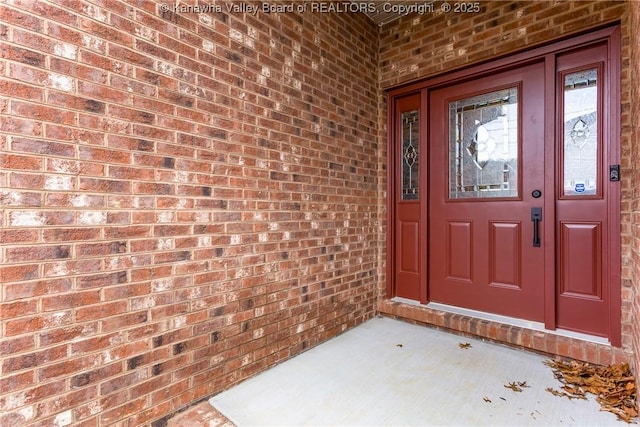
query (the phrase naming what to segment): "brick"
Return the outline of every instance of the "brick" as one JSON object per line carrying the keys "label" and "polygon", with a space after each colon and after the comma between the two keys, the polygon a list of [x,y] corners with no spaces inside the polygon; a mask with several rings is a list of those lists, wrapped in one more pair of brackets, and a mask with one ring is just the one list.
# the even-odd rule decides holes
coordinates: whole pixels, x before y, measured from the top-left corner
{"label": "brick", "polygon": [[[105,320],[101,321],[101,329],[107,333],[121,330],[129,327],[129,333],[131,338],[135,338],[137,333],[139,333],[146,337],[158,332],[157,331],[157,325],[153,326],[146,325],[149,320],[149,315],[147,311],[137,311],[111,317]],[[142,327],[132,330],[131,328],[138,325],[143,325]]]}
{"label": "brick", "polygon": [[73,320],[70,311],[64,311],[55,313],[32,316],[22,317],[6,321],[6,336],[12,336],[27,333],[35,333],[41,330],[71,324]]}
{"label": "brick", "polygon": [[8,391],[15,391],[23,389],[30,386],[33,386],[35,382],[34,377],[34,371],[27,371],[14,375],[7,375],[3,376],[0,380],[0,390],[3,394]]}
{"label": "brick", "polygon": [[130,193],[131,183],[126,181],[115,180],[96,178],[80,178],[79,185],[79,189],[85,191],[91,191],[105,193]]}
{"label": "brick", "polygon": [[83,425],[92,425],[88,424],[78,423],[79,419],[76,417],[74,421],[74,413],[76,408],[83,402],[89,402],[97,397],[97,391],[93,386],[79,390],[70,392],[60,399],[55,401],[49,401],[39,407],[43,417],[44,416],[52,416],[53,420],[49,421],[50,425],[63,425],[70,422],[75,421],[74,424]]}
{"label": "brick", "polygon": [[89,335],[95,334],[98,328],[96,323],[88,323],[86,324],[80,324],[72,326],[49,330],[42,332],[39,336],[40,344],[44,346],[72,340]]}
{"label": "brick", "polygon": [[83,277],[77,281],[77,286],[79,289],[98,288],[106,287],[112,285],[125,283],[127,280],[127,274],[124,270],[120,272],[102,273],[99,274],[87,275]]}
{"label": "brick", "polygon": [[[106,71],[84,65],[62,58],[51,58],[51,68],[56,71],[56,75],[69,78],[73,78],[85,80],[89,80],[95,83],[104,84],[108,83],[108,74]],[[51,74],[47,77],[51,82]],[[55,88],[56,87],[50,84],[51,86]]]}
{"label": "brick", "polygon": [[29,405],[40,402],[49,397],[62,393],[65,389],[65,385],[61,382],[55,382],[41,385],[16,393],[6,394],[0,397],[0,407],[2,407],[4,411],[10,411],[26,405]]}
{"label": "brick", "polygon": [[86,259],[82,260],[68,260],[47,262],[43,264],[43,276],[49,278],[50,281],[53,278],[67,276],[74,274],[85,275],[101,269],[101,260],[93,259]]}
{"label": "brick", "polygon": [[[25,281],[39,278],[40,274],[38,265],[20,265],[18,266],[12,266],[0,267],[0,277],[6,282],[12,282]],[[10,295],[9,290],[6,294]],[[5,240],[2,241],[6,242]]]}
{"label": "brick", "polygon": [[21,352],[34,350],[36,346],[35,340],[35,336],[31,335],[29,336],[25,336],[13,338],[7,338],[3,339],[0,343],[0,356],[8,356],[20,353]]}
{"label": "brick", "polygon": [[71,245],[56,245],[54,246],[24,247],[10,248],[6,250],[6,254],[7,260],[15,262],[20,262],[39,261],[51,259],[60,259],[69,258],[71,255]]}
{"label": "brick", "polygon": [[155,97],[157,94],[157,88],[152,85],[146,84],[144,81],[131,79],[126,77],[116,75],[112,75],[110,78],[110,85],[117,89],[129,91],[130,92],[148,97]]}
{"label": "brick", "polygon": [[0,320],[4,320],[13,318],[18,317],[22,315],[36,312],[37,308],[37,300],[31,300],[29,301],[21,301],[6,303],[0,303]]}
{"label": "brick", "polygon": [[76,253],[79,257],[86,256],[88,257],[93,256],[100,256],[127,253],[127,241],[114,241],[112,242],[81,243],[76,245]]}
{"label": "brick", "polygon": [[4,168],[18,170],[42,170],[42,159],[38,159],[37,157],[29,157],[25,156],[13,155],[2,154],[0,157],[0,165]]}
{"label": "brick", "polygon": [[119,30],[112,26],[110,26],[92,19],[82,18],[79,21],[79,28],[95,36],[100,39],[112,41],[115,46],[120,45],[131,46],[133,42],[133,35]]}
{"label": "brick", "polygon": [[18,11],[18,10],[3,6],[1,9],[0,13],[2,13],[3,21],[9,24],[18,26],[26,28],[34,31],[38,33],[42,33],[44,29],[43,21],[41,18]]}
{"label": "brick", "polygon": [[6,80],[0,80],[0,91],[3,93],[11,93],[13,97],[18,98],[34,101],[44,101],[44,91],[40,88],[32,86],[18,82]]}
{"label": "brick", "polygon": [[62,362],[43,367],[38,369],[38,380],[43,382],[52,379],[62,377],[67,377],[76,373],[86,371],[96,365],[98,361],[94,355],[80,358],[68,358]]}
{"label": "brick", "polygon": [[94,113],[104,113],[105,109],[105,103],[97,100],[56,92],[50,92],[47,98],[48,102],[53,105],[63,105],[67,108]]}
{"label": "brick", "polygon": [[130,400],[125,404],[109,411],[106,411],[100,415],[100,419],[103,424],[107,425],[111,424],[116,420],[129,418],[131,415],[136,413],[142,410],[145,406],[146,398],[142,397],[134,400]]}
{"label": "brick", "polygon": [[24,355],[8,358],[3,361],[2,368],[3,373],[15,372],[36,367],[40,365],[56,361],[61,359],[67,355],[66,348],[65,346],[58,346],[47,350],[30,353]]}
{"label": "brick", "polygon": [[44,176],[40,174],[22,173],[12,173],[9,180],[10,187],[16,189],[39,190],[43,190],[45,181]]}
{"label": "brick", "polygon": [[42,311],[48,311],[61,310],[69,308],[84,306],[98,303],[101,299],[99,291],[90,291],[86,292],[78,292],[71,294],[63,294],[42,298]]}
{"label": "brick", "polygon": [[4,43],[0,43],[0,57],[4,59],[11,60],[38,67],[44,68],[45,62],[45,54],[32,50],[9,45]]}
{"label": "brick", "polygon": [[153,69],[154,60],[147,55],[127,48],[124,48],[113,43],[110,43],[108,48],[110,53],[110,57],[115,59],[129,63],[136,66],[140,66],[144,68]]}
{"label": "brick", "polygon": [[[135,48],[139,51],[151,56],[162,59],[171,63],[175,63],[177,59],[177,54],[178,50],[171,49],[167,49],[156,44],[149,43],[143,40],[138,39],[135,43]],[[167,46],[167,44],[163,44],[162,46]]]}
{"label": "brick", "polygon": [[109,112],[111,116],[120,118],[135,122],[147,124],[156,124],[156,115],[150,112],[122,107],[115,107],[110,107]]}
{"label": "brick", "polygon": [[[42,132],[42,123],[35,121],[22,119],[17,117],[4,117],[2,122],[0,122],[0,130],[7,133],[11,133],[19,135],[31,136],[32,137],[41,136]],[[1,103],[0,107],[2,107]]]}
{"label": "brick", "polygon": [[111,364],[109,365],[92,370],[85,370],[79,373],[77,373],[71,378],[70,383],[72,389],[79,388],[94,384],[121,373],[122,369],[120,364]]}
{"label": "brick", "polygon": [[127,93],[118,91],[106,85],[100,85],[84,81],[78,81],[78,94],[93,100],[98,100],[102,102],[119,103],[121,104],[126,103],[129,97]]}
{"label": "brick", "polygon": [[58,229],[48,229],[43,232],[43,242],[64,242],[84,240],[88,241],[100,239],[100,230],[91,228],[62,228]]}
{"label": "brick", "polygon": [[[5,285],[5,301],[10,301],[23,298],[27,298],[39,296],[49,293],[56,294],[54,293],[69,291],[72,287],[72,282],[69,278],[55,279],[50,279],[41,281],[19,282],[31,278],[27,276],[25,277],[19,277],[14,281],[17,283],[9,283]],[[39,270],[36,267],[36,272]],[[35,273],[30,273],[34,275]]]}

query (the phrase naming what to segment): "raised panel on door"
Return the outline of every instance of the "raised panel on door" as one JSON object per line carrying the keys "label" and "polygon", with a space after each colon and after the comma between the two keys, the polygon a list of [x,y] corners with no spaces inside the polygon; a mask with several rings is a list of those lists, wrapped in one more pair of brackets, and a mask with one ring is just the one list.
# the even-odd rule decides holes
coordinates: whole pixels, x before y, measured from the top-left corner
{"label": "raised panel on door", "polygon": [[419,223],[415,221],[404,221],[400,220],[400,227],[398,247],[400,252],[400,274],[417,274],[420,272],[419,263],[419,252],[420,254],[418,243]]}
{"label": "raised panel on door", "polygon": [[454,280],[472,283],[472,266],[473,258],[472,243],[473,225],[471,221],[449,221],[447,224],[446,247],[446,255],[447,277]]}
{"label": "raised panel on door", "polygon": [[490,267],[489,278],[489,282],[491,286],[509,287],[515,289],[520,289],[522,279],[521,275],[522,267],[522,228],[520,222],[500,222],[492,221],[490,224],[490,235],[488,248]]}
{"label": "raised panel on door", "polygon": [[602,300],[602,240],[601,236],[602,226],[601,222],[593,223],[580,223],[560,222],[560,228],[559,275],[561,279],[559,285],[559,295],[598,300]]}

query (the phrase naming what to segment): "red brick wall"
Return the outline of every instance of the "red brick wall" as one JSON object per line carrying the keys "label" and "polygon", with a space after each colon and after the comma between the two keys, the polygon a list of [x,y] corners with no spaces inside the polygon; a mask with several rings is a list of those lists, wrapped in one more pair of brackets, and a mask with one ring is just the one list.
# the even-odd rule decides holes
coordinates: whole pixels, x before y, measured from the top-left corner
{"label": "red brick wall", "polygon": [[[632,213],[631,218],[631,272],[633,284],[634,298],[632,306],[633,330],[635,357],[635,372],[640,372],[640,188],[632,188],[630,199]],[[631,79],[632,83],[629,89],[631,100],[630,112],[631,120],[631,159],[633,171],[634,182],[640,182],[640,31],[633,31],[630,36],[631,57],[630,64]],[[640,3],[633,1],[630,5],[630,27],[636,29],[640,28]]]}
{"label": "red brick wall", "polygon": [[406,82],[442,73],[453,69],[480,62],[533,46],[539,45],[598,26],[620,20],[625,14],[627,1],[586,0],[570,1],[536,0],[531,1],[485,0],[479,2],[480,13],[446,13],[436,6],[434,12],[421,15],[410,15],[386,25],[380,31],[380,70],[382,88],[388,88]]}
{"label": "red brick wall", "polygon": [[[638,46],[638,22],[629,25],[628,11],[630,3],[637,9],[637,3],[625,1],[479,1],[481,13],[445,13],[438,7],[431,13],[404,17],[383,27],[380,33],[380,61],[381,85],[383,89],[440,74],[545,43],[617,22],[621,22],[622,38],[622,71],[621,75],[622,99],[622,133],[621,138],[623,178],[622,187],[622,299],[622,349],[612,349],[608,346],[595,346],[584,341],[561,338],[548,334],[536,333],[520,328],[509,329],[498,324],[482,329],[483,336],[556,354],[583,359],[598,363],[627,360],[635,347],[639,349],[640,331],[633,316],[638,316],[638,299],[633,303],[632,270],[636,269],[636,289],[640,280],[640,271],[637,266],[640,256],[632,251],[632,214],[638,215],[637,186],[631,178],[633,172],[637,177],[640,166],[638,154],[631,156],[630,116],[638,117],[638,112],[630,114],[630,88],[638,88],[638,75],[632,82],[629,67],[630,45]],[[379,305],[379,311],[469,333],[479,333],[479,326],[463,316],[452,316],[418,307],[383,301]],[[639,246],[640,233],[636,227],[634,231],[636,250]],[[630,41],[631,29],[635,29],[634,40]],[[381,123],[386,123],[386,116],[382,116]]]}
{"label": "red brick wall", "polygon": [[378,289],[380,206],[377,86],[377,29],[363,14],[266,13],[162,11],[156,2],[14,0],[0,4],[0,201],[3,207],[0,217],[0,425],[163,425],[168,415],[373,316]]}

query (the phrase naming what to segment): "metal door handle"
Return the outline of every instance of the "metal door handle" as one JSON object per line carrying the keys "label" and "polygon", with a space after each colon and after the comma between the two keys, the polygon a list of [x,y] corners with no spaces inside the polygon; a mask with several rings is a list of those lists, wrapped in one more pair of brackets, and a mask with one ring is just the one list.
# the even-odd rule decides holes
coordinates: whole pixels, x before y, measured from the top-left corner
{"label": "metal door handle", "polygon": [[531,219],[533,223],[533,247],[541,247],[539,232],[539,224],[542,220],[542,207],[531,207]]}

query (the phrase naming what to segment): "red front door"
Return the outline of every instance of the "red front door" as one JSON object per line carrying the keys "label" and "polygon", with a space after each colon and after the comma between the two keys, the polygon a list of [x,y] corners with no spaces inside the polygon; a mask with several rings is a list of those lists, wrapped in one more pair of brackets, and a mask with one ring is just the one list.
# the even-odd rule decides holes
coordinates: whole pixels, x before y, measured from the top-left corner
{"label": "red front door", "polygon": [[434,90],[429,98],[430,130],[429,285],[429,299],[435,302],[535,321],[544,321],[544,270],[554,267],[545,265],[545,252],[549,245],[542,243],[546,227],[553,223],[553,212],[544,212],[544,202],[548,192],[553,198],[553,190],[545,187],[545,166],[544,62],[538,63]]}
{"label": "red front door", "polygon": [[620,32],[613,27],[505,58],[400,88],[390,96],[389,171],[390,252],[388,296],[414,300],[424,304],[431,302],[537,322],[550,330],[560,329],[608,338],[615,345],[620,345],[620,172],[619,168],[620,100],[618,79],[620,72]]}

